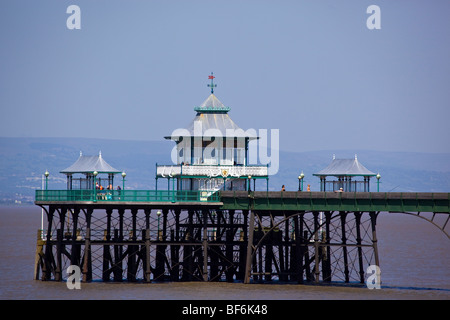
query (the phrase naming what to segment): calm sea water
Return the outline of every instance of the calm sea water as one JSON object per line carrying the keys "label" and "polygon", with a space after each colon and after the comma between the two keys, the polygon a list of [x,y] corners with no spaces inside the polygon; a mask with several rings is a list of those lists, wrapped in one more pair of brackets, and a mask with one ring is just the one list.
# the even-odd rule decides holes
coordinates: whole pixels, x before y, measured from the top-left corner
{"label": "calm sea water", "polygon": [[381,213],[378,219],[377,231],[381,268],[382,288],[378,290],[370,290],[364,287],[344,286],[264,284],[218,283],[153,283],[149,284],[103,283],[99,282],[83,283],[81,290],[68,290],[65,283],[45,282],[32,280],[37,231],[40,227],[41,219],[41,211],[39,207],[0,207],[0,299],[7,300],[48,299],[104,299],[125,300],[129,299],[196,300],[252,300],[345,299],[435,299],[446,300],[450,299],[450,240],[439,230],[431,224],[418,218],[402,214]]}

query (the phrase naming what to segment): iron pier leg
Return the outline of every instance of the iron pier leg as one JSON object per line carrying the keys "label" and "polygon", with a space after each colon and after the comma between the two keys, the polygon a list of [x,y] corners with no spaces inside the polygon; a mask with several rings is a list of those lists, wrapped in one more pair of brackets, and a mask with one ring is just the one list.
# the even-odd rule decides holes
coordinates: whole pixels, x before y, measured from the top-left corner
{"label": "iron pier leg", "polygon": [[63,237],[63,232],[61,229],[57,229],[57,235],[56,254],[56,260],[55,281],[62,281],[62,251],[63,243],[62,245]]}
{"label": "iron pier leg", "polygon": [[279,280],[282,281],[286,281],[288,280],[287,276],[288,272],[288,259],[289,253],[288,249],[289,237],[289,220],[291,219],[287,219],[285,213],[284,218],[286,219],[285,223],[284,236],[283,235],[281,230],[280,229],[281,234],[280,241],[278,248],[279,262]]}
{"label": "iron pier leg", "polygon": [[[209,249],[210,266],[209,273],[210,281],[214,280],[215,281],[219,281],[219,275],[220,255],[221,251],[219,246],[210,246]],[[213,243],[217,243],[218,236],[217,238],[219,228],[218,227],[218,222],[220,219],[223,212],[219,211],[215,214],[210,215],[211,223],[213,227],[213,232],[211,236],[211,240]],[[217,221],[214,220],[217,219]]]}
{"label": "iron pier leg", "polygon": [[284,263],[283,268],[279,268],[284,270],[285,274],[283,278],[284,281],[288,281],[289,277],[290,252],[291,252],[293,248],[291,238],[292,235],[293,237],[293,229],[292,224],[290,227],[288,222],[292,220],[290,219],[289,218],[286,222],[286,228],[284,242],[283,246],[281,248],[284,255]]}
{"label": "iron pier leg", "polygon": [[166,246],[161,244],[165,240],[164,236],[165,234],[164,227],[165,223],[164,222],[164,218],[166,215],[166,210],[163,210],[163,226],[161,230],[159,227],[159,221],[158,223],[158,227],[157,238],[156,242],[158,243],[156,246],[155,262],[154,279],[155,280],[159,280],[159,281],[163,280],[164,276],[164,271],[165,271],[164,267],[165,259],[165,250]]}
{"label": "iron pier leg", "polygon": [[248,242],[248,233],[247,229],[248,223],[248,213],[247,209],[242,211],[243,219],[243,227],[241,233],[239,249],[240,250],[239,257],[239,264],[238,271],[236,274],[236,280],[244,281],[245,276],[246,260],[246,251],[247,249],[245,243]]}
{"label": "iron pier leg", "polygon": [[83,262],[82,275],[83,273],[82,281],[84,282],[88,282],[92,280],[92,275],[90,266],[91,264],[91,246],[90,242],[91,232],[90,228],[87,228],[86,232],[85,241],[85,249]]}
{"label": "iron pier leg", "polygon": [[123,221],[124,209],[118,209],[119,219],[119,229],[115,228],[114,231],[113,244],[114,242],[114,262],[112,266],[113,277],[114,281],[119,282],[123,280],[123,274],[122,263],[123,255],[122,257],[123,249],[123,243],[122,245],[123,237]]}
{"label": "iron pier leg", "polygon": [[47,216],[47,232],[44,259],[42,274],[42,280],[49,280],[51,279],[52,267],[51,262],[53,259],[51,236],[52,230],[53,218],[55,210],[55,208],[51,206],[50,205],[49,210]]}
{"label": "iron pier leg", "polygon": [[80,262],[78,249],[79,245],[77,243],[78,223],[78,219],[80,210],[76,208],[73,212],[73,219],[72,238],[72,242],[71,247],[72,245],[71,252],[71,265],[75,265],[80,266]]}
{"label": "iron pier leg", "polygon": [[151,210],[149,209],[144,209],[145,219],[145,229],[143,230],[144,234],[143,236],[145,245],[144,252],[143,264],[144,272],[144,281],[147,282],[151,282],[151,275],[150,254],[150,216]]}
{"label": "iron pier leg", "polygon": [[324,235],[322,242],[323,243],[327,244],[326,247],[322,246],[323,268],[322,266],[323,276],[323,281],[330,282],[331,282],[331,249],[329,243],[330,245],[330,225],[332,212],[329,212],[329,211],[324,213],[326,226]]}
{"label": "iron pier leg", "polygon": [[180,260],[179,262],[180,256],[179,258],[180,247],[179,242],[180,244],[180,215],[181,211],[179,209],[175,209],[175,229],[174,240],[177,244],[176,245],[172,245],[173,250],[171,254],[172,268],[172,273],[173,275],[171,280],[176,281],[180,280]]}
{"label": "iron pier leg", "polygon": [[83,275],[83,282],[87,282],[92,280],[92,274],[91,253],[91,218],[93,211],[93,209],[88,209],[86,213],[86,232],[85,239],[84,258],[82,271]]}
{"label": "iron pier leg", "polygon": [[122,257],[121,252],[122,244],[119,245],[118,242],[122,242],[121,241],[118,228],[114,230],[114,235],[113,242],[115,243],[114,248],[114,263],[112,267],[114,281],[122,281]]}
{"label": "iron pier leg", "polygon": [[[103,281],[109,281],[111,272],[112,262],[110,250],[110,246],[108,245],[104,245],[103,248],[103,260],[102,277]],[[106,212],[107,217],[106,218],[106,228],[103,240],[109,242],[111,239],[111,221],[112,209],[107,209]]]}
{"label": "iron pier leg", "polygon": [[227,262],[226,263],[226,278],[228,282],[232,282],[233,280],[233,245],[235,230],[236,230],[234,225],[235,211],[230,209],[229,214],[229,219],[228,226],[226,229],[226,238],[225,238],[227,243],[225,247],[225,254]]}
{"label": "iron pier leg", "polygon": [[208,211],[204,210],[202,211],[203,223],[204,223],[203,230],[203,237],[202,242],[203,240],[203,279],[205,282],[208,281],[208,249],[207,228],[207,224],[208,214],[207,216]]}
{"label": "iron pier leg", "polygon": [[315,229],[314,238],[315,260],[315,282],[318,283],[319,281],[320,273],[320,269],[319,262],[320,264],[320,259],[319,254],[320,256],[319,247],[319,225],[318,218],[319,212],[314,212],[314,231]]}
{"label": "iron pier leg", "polygon": [[305,243],[306,241],[304,235],[303,224],[304,226],[304,213],[300,213],[299,217],[295,217],[294,223],[294,227],[296,248],[296,254],[298,266],[295,271],[297,274],[298,279],[298,283],[303,283],[304,281],[303,277],[304,267],[305,248],[307,252],[307,247]]}
{"label": "iron pier leg", "polygon": [[[189,245],[184,245],[183,256],[183,272],[182,279],[185,281],[191,281],[193,277],[194,268],[193,263],[193,246]],[[193,210],[188,210],[188,223],[184,241],[193,242],[193,217],[194,213]]]}
{"label": "iron pier leg", "polygon": [[127,247],[128,254],[128,259],[127,276],[127,280],[132,282],[136,281],[136,272],[137,270],[136,265],[137,245],[135,245],[135,243],[137,239],[136,235],[137,231],[137,223],[136,219],[137,215],[137,209],[133,209],[131,210],[132,218],[132,227],[131,236],[129,240],[133,243]]}
{"label": "iron pier leg", "polygon": [[346,219],[347,213],[345,212],[340,212],[341,223],[342,235],[341,234],[342,240],[342,245],[344,264],[344,268],[345,282],[348,283],[349,281],[349,272],[348,259],[346,241],[346,227],[345,229],[346,223]]}
{"label": "iron pier leg", "polygon": [[379,213],[380,212],[370,212],[371,223],[372,229],[372,239],[374,254],[375,260],[375,264],[380,268],[378,251],[377,245],[376,226],[376,220]]}
{"label": "iron pier leg", "polygon": [[356,228],[357,237],[356,238],[358,250],[358,259],[359,267],[360,283],[364,283],[364,278],[363,259],[362,247],[361,245],[362,243],[360,225],[361,227],[361,216],[362,216],[361,212],[355,212]]}
{"label": "iron pier leg", "polygon": [[[264,277],[265,281],[271,281],[272,279],[272,263],[274,258],[273,249],[274,238],[274,233],[275,232],[271,231],[267,238],[266,253],[264,269]],[[270,222],[270,228],[274,227],[273,226],[273,221],[272,214],[269,216],[271,217]],[[261,281],[262,279],[262,274],[261,276]],[[262,231],[262,226],[261,229]]]}
{"label": "iron pier leg", "polygon": [[150,229],[148,228],[146,229],[145,230],[145,279],[144,277],[145,282],[151,282],[150,276],[151,277],[150,258]]}
{"label": "iron pier leg", "polygon": [[62,281],[62,263],[63,243],[63,239],[65,216],[67,212],[67,208],[62,208],[60,211],[60,228],[56,230],[57,232],[56,237],[57,235],[56,254],[56,264],[55,277],[55,281]]}
{"label": "iron pier leg", "polygon": [[299,241],[300,237],[298,233],[298,216],[295,216],[291,218],[292,220],[292,228],[293,226],[291,237],[290,265],[286,264],[286,268],[289,272],[289,276],[288,280],[295,281],[299,282],[299,276],[300,272],[299,271],[300,261],[301,257],[299,247]]}
{"label": "iron pier leg", "polygon": [[305,242],[304,247],[304,251],[305,265],[304,267],[307,281],[314,281],[311,271],[311,265],[312,259],[310,259],[309,254],[308,241],[309,243],[308,233],[309,232],[305,230],[303,233],[303,241]]}
{"label": "iron pier leg", "polygon": [[244,283],[247,284],[250,282],[250,276],[252,264],[253,241],[254,233],[254,221],[255,219],[253,210],[250,210],[249,232],[248,238],[247,249],[246,263],[245,272]]}
{"label": "iron pier leg", "polygon": [[44,253],[43,248],[46,242],[42,240],[42,230],[38,230],[37,235],[37,241],[35,259],[34,277],[32,278],[35,280],[39,280],[39,275],[44,259]]}

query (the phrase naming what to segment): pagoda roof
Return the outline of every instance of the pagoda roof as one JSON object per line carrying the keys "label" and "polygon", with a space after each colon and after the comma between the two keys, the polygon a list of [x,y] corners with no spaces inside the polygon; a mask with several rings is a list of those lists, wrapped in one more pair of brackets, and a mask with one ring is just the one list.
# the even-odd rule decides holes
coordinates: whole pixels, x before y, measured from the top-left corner
{"label": "pagoda roof", "polygon": [[96,171],[99,173],[119,173],[122,172],[114,168],[105,161],[102,157],[101,151],[98,156],[84,156],[80,151],[80,155],[76,162],[67,168],[59,172],[64,174],[83,173],[92,173]]}
{"label": "pagoda roof", "polygon": [[185,129],[175,130],[171,136],[166,136],[165,139],[176,140],[181,136],[198,137],[207,137],[207,138],[220,136],[225,137],[239,137],[253,139],[258,139],[256,132],[246,131],[242,129],[232,120],[228,114],[230,108],[223,105],[223,103],[212,93],[200,106],[193,109],[198,112],[195,117]]}
{"label": "pagoda roof", "polygon": [[365,167],[358,161],[356,155],[354,159],[337,159],[333,157],[332,162],[328,166],[317,173],[313,174],[315,176],[376,176],[376,174],[372,172]]}

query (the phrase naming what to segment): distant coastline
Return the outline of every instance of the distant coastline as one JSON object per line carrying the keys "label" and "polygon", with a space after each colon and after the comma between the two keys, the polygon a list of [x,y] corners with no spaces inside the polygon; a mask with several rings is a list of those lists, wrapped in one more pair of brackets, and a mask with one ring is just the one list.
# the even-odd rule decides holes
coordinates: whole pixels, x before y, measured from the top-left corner
{"label": "distant coastline", "polygon": [[[101,152],[111,165],[127,172],[127,185],[133,189],[155,189],[155,163],[169,163],[173,143],[165,140],[153,141],[77,138],[18,138],[0,137],[0,205],[31,205],[34,200],[34,191],[42,187],[42,176],[46,169],[50,172],[49,181],[49,189],[66,189],[66,183],[64,176],[58,172],[76,161],[80,151],[87,155]],[[310,184],[312,191],[319,191],[319,179],[311,175],[327,166],[335,155],[340,158],[352,157],[356,154],[368,169],[381,174],[380,192],[450,192],[450,153],[426,153],[354,150],[322,150],[304,152],[280,151],[280,168],[278,173],[269,179],[269,189],[276,192],[284,184],[289,191],[298,190],[298,175],[303,171],[305,175],[304,185]],[[376,191],[375,180],[370,190]]]}

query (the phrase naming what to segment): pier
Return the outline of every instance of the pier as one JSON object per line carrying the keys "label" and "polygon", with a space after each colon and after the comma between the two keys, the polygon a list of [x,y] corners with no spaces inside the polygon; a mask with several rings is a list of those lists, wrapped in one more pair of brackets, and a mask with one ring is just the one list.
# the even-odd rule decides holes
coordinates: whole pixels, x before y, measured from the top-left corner
{"label": "pier", "polygon": [[376,222],[379,214],[407,213],[428,220],[449,237],[448,226],[450,215],[450,193],[321,192],[221,191],[217,192],[166,190],[111,190],[100,193],[95,190],[37,190],[35,202],[45,213],[45,226],[38,233],[34,279],[61,281],[67,279],[66,269],[71,265],[78,265],[82,271],[83,281],[122,281],[137,282],[180,281],[238,281],[246,283],[261,282],[325,283],[329,282],[364,283],[364,272],[369,265],[381,266],[377,247]]}
{"label": "pier", "polygon": [[[80,155],[74,163],[59,173],[66,175],[67,190],[48,190],[48,171],[45,172],[45,190],[36,190],[35,202],[45,213],[46,223],[38,233],[34,279],[62,281],[68,277],[65,271],[71,265],[77,265],[83,273],[83,281],[215,281],[319,283],[324,282],[364,283],[365,270],[372,265],[381,266],[377,245],[376,224],[379,212],[399,212],[413,214],[432,223],[449,237],[447,230],[450,213],[450,193],[383,193],[379,191],[381,174],[368,170],[358,159],[337,159],[334,155],[330,165],[314,174],[320,179],[320,192],[311,192],[309,184],[305,191],[303,187],[304,171],[298,176],[298,192],[287,191],[269,192],[269,177],[277,173],[272,171],[273,159],[265,163],[256,162],[255,148],[250,148],[261,139],[255,130],[242,130],[229,116],[230,109],[214,95],[215,75],[209,75],[211,93],[200,106],[194,108],[196,115],[186,128],[175,130],[164,138],[176,144],[171,155],[172,163],[166,165],[156,164],[155,177],[155,190],[131,190],[125,187],[126,173],[109,165],[100,153],[93,156]],[[377,178],[377,192],[370,192],[370,178]],[[158,189],[158,181],[167,181],[167,190]],[[120,173],[122,180],[116,181]]]}

